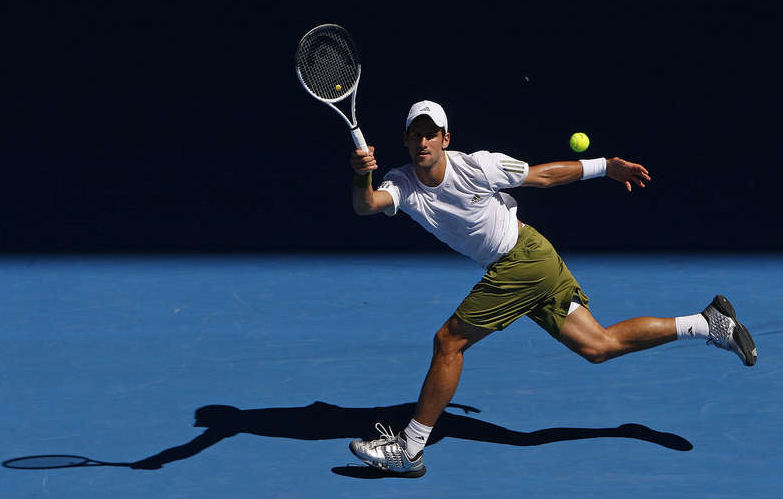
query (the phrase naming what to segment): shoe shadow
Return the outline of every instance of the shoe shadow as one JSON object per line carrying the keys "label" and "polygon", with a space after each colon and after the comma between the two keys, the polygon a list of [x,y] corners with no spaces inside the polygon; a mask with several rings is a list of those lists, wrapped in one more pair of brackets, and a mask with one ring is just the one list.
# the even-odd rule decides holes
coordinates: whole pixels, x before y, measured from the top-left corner
{"label": "shoe shadow", "polygon": [[[205,406],[196,411],[194,427],[207,427],[202,434],[185,444],[169,448],[154,455],[130,464],[133,469],[158,469],[167,463],[191,457],[224,439],[242,433],[264,436],[308,440],[346,439],[351,438],[371,439],[377,437],[375,422],[381,422],[399,431],[407,425],[415,409],[415,403],[369,408],[346,408],[318,401],[305,407],[273,408],[242,410],[232,406],[216,405]],[[527,433],[512,430],[467,416],[445,411],[434,427],[427,445],[433,445],[446,437],[517,446],[533,446],[562,441],[596,438],[631,438],[645,441],[680,451],[690,451],[693,447],[690,442],[676,434],[659,432],[638,424],[625,424],[615,428],[550,428]],[[396,476],[364,466],[344,466],[331,469],[334,473],[355,478],[373,479]],[[450,404],[448,408],[462,410],[465,414],[481,412],[475,408],[458,404]]]}

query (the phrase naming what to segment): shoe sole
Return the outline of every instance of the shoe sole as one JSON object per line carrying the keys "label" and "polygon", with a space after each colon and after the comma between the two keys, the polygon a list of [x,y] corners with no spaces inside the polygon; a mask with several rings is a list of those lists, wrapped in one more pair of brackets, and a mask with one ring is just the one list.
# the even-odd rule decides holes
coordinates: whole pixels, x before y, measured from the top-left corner
{"label": "shoe sole", "polygon": [[363,458],[354,451],[353,447],[349,443],[349,449],[357,458],[361,460],[369,466],[388,477],[409,478],[418,478],[422,476],[426,473],[426,468],[424,466],[420,469],[407,472],[398,472],[382,468]]}
{"label": "shoe sole", "polygon": [[732,319],[736,325],[732,333],[732,337],[744,356],[744,364],[749,367],[755,365],[757,360],[757,352],[755,344],[749,332],[745,326],[739,322],[736,316],[735,310],[727,298],[721,295],[718,295],[713,299],[712,304],[718,311]]}

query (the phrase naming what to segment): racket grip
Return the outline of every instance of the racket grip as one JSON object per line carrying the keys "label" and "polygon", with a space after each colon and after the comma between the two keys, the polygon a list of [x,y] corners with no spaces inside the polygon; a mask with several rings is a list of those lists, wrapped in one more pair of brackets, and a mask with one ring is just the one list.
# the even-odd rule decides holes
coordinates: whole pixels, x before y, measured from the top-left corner
{"label": "racket grip", "polygon": [[358,126],[349,130],[350,132],[356,147],[360,149],[365,152],[370,152],[362,133]]}

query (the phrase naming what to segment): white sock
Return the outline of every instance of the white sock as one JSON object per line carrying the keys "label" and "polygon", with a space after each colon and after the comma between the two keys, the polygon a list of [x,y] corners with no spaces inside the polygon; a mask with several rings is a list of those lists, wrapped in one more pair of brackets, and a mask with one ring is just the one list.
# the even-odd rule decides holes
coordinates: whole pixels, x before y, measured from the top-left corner
{"label": "white sock", "polygon": [[413,419],[411,419],[410,423],[404,430],[407,442],[407,453],[410,458],[414,457],[423,449],[432,430],[432,427],[424,425]]}
{"label": "white sock", "polygon": [[694,314],[694,315],[678,317],[675,318],[676,328],[678,339],[707,339],[709,336],[709,324],[702,314]]}

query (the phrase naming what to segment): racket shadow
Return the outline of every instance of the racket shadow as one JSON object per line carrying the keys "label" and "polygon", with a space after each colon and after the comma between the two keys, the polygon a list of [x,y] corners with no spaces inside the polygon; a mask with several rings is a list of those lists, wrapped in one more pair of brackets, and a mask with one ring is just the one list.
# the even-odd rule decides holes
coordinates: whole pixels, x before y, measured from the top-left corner
{"label": "racket shadow", "polygon": [[72,455],[36,455],[13,458],[2,462],[2,466],[9,469],[32,470],[44,470],[87,467],[101,466],[130,467],[130,463],[105,462],[93,460],[87,457]]}

